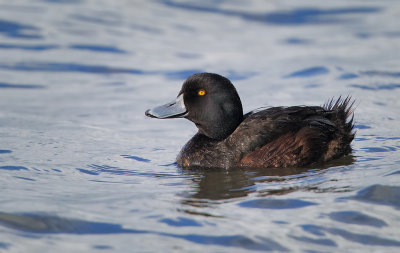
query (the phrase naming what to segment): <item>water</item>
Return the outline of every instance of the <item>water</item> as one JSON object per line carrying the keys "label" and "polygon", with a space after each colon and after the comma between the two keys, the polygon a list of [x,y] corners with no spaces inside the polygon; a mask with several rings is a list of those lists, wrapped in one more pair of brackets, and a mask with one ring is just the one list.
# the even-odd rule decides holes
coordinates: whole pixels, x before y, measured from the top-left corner
{"label": "water", "polygon": [[[21,0],[0,2],[0,252],[241,252],[246,251],[337,252],[398,252],[400,245],[400,169],[400,129],[399,120],[400,70],[398,64],[400,56],[400,5],[395,1],[252,1],[168,1]],[[169,101],[176,96],[184,79],[189,75],[201,71],[217,72],[230,78],[236,85],[246,111],[263,106],[286,105],[320,105],[332,97],[349,94],[358,100],[355,119],[357,133],[351,156],[330,163],[322,167],[310,166],[302,169],[217,171],[185,171],[175,167],[175,158],[180,149],[196,130],[192,123],[182,120],[155,120],[144,117],[144,110]]]}

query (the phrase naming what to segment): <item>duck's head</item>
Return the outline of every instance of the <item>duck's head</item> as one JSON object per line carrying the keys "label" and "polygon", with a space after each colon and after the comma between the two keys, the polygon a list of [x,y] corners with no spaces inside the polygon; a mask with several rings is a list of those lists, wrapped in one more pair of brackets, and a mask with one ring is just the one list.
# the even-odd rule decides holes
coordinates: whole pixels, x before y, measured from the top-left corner
{"label": "duck's head", "polygon": [[162,119],[171,118],[179,118],[184,117],[195,123],[200,133],[212,139],[221,140],[229,136],[243,120],[243,111],[241,102],[236,90],[232,83],[226,78],[217,74],[209,73],[199,73],[191,76],[184,82],[181,90],[175,100],[167,104],[150,109],[145,112],[146,116]]}

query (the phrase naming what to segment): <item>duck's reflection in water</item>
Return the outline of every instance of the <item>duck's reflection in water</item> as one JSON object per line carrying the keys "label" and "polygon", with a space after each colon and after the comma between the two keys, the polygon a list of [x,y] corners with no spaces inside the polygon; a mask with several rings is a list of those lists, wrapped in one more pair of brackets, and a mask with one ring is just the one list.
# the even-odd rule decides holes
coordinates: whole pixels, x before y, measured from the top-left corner
{"label": "duck's reflection in water", "polygon": [[322,174],[328,168],[351,165],[354,161],[354,156],[347,156],[323,165],[319,165],[294,168],[249,169],[234,169],[230,170],[220,169],[204,169],[198,168],[190,170],[181,170],[182,173],[190,176],[190,183],[192,187],[190,191],[182,193],[183,197],[182,203],[188,205],[199,207],[204,207],[223,202],[233,199],[247,196],[252,193],[257,193],[257,196],[282,195],[299,190],[318,190],[318,184],[305,184],[306,180],[311,177],[317,177]]}

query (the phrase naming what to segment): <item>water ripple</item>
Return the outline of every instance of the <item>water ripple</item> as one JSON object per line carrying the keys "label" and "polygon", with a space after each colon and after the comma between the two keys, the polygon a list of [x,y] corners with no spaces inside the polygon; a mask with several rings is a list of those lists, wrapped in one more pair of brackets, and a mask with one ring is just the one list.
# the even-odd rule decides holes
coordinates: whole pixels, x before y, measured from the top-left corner
{"label": "water ripple", "polygon": [[4,63],[0,64],[0,68],[9,70],[24,71],[30,71],[59,72],[79,72],[101,74],[123,73],[130,74],[134,74],[138,75],[146,73],[144,71],[137,69],[111,67],[100,65],[87,65],[75,63],[67,63],[45,62],[22,62],[14,64],[6,64]]}
{"label": "water ripple", "polygon": [[7,243],[0,242],[0,248],[4,249],[8,249],[10,245],[11,244]]}
{"label": "water ripple", "polygon": [[51,3],[62,4],[76,4],[82,2],[82,0],[41,0],[43,1]]}
{"label": "water ripple", "polygon": [[29,213],[25,214],[13,214],[0,212],[0,223],[5,226],[11,228],[23,231],[37,233],[61,233],[84,234],[104,234],[127,233],[146,233],[146,231],[135,230],[131,229],[124,229],[121,225],[115,224],[96,222],[92,222],[74,219],[70,219],[42,214]]}
{"label": "water ripple", "polygon": [[396,186],[378,185],[373,185],[359,191],[356,196],[346,198],[348,199],[352,199],[360,201],[373,203],[376,204],[387,205],[392,206],[400,210],[400,187]]}
{"label": "water ripple", "polygon": [[28,181],[37,181],[34,179],[23,177],[14,176],[14,178],[16,178]]}
{"label": "water ripple", "polygon": [[35,27],[35,26],[13,22],[4,20],[0,20],[0,33],[2,33],[6,36],[15,38],[32,39],[39,39],[43,37],[37,33],[39,30],[39,28]]}
{"label": "water ripple", "polygon": [[70,18],[73,19],[84,22],[99,24],[110,26],[114,27],[122,24],[122,20],[121,16],[117,13],[106,11],[96,11],[98,12],[91,13],[79,14],[79,13],[71,15]]}
{"label": "water ripple", "polygon": [[385,176],[399,175],[400,175],[400,170],[393,172],[386,175]]}
{"label": "water ripple", "polygon": [[196,221],[195,220],[182,217],[178,217],[177,219],[171,219],[169,218],[161,219],[158,221],[166,224],[170,226],[179,227],[189,227],[196,226],[198,227],[203,225]]}
{"label": "water ripple", "polygon": [[92,247],[93,249],[104,250],[110,250],[114,248],[108,245],[93,245]]}
{"label": "water ripple", "polygon": [[270,239],[261,237],[254,239],[241,235],[216,236],[196,234],[177,234],[144,230],[122,228],[119,224],[86,221],[77,219],[71,219],[43,214],[28,213],[26,214],[15,214],[0,212],[0,223],[4,226],[21,231],[39,234],[58,234],[60,233],[85,235],[86,234],[119,234],[123,233],[128,234],[153,234],[155,235],[181,239],[198,244],[207,245],[215,245],[227,247],[235,247],[250,250],[275,251],[287,251],[287,249],[278,243]]}
{"label": "water ripple", "polygon": [[400,72],[386,71],[368,70],[370,71],[365,71],[361,72],[361,74],[371,76],[375,76],[392,77],[399,78],[400,76]]}
{"label": "water ripple", "polygon": [[361,124],[358,124],[354,125],[354,128],[357,129],[370,129],[371,127],[367,125]]}
{"label": "water ripple", "polygon": [[314,67],[313,67],[297,71],[290,74],[286,76],[284,76],[284,78],[299,77],[309,77],[313,76],[326,74],[330,72],[329,71],[327,68],[320,66],[316,66]]}
{"label": "water ripple", "polygon": [[[0,63],[0,69],[16,71],[39,72],[76,72],[92,74],[121,74],[144,75],[162,75],[169,79],[178,80],[185,80],[189,76],[196,73],[205,72],[200,69],[193,69],[165,71],[150,71],[132,68],[117,67],[113,67],[101,65],[92,65],[76,63],[45,62],[20,62],[18,63]],[[223,74],[232,80],[243,80],[255,75],[255,72],[238,72],[231,70]]]}
{"label": "water ripple", "polygon": [[42,51],[56,49],[60,47],[56,45],[44,45],[46,44],[40,45],[42,44],[35,45],[31,45],[13,44],[0,44],[0,49],[18,49],[23,50],[38,51]]}
{"label": "water ripple", "polygon": [[193,11],[209,12],[229,16],[234,16],[242,18],[246,20],[278,25],[298,25],[321,24],[327,24],[342,23],[348,21],[342,16],[352,14],[367,14],[380,12],[382,8],[374,7],[357,7],[335,8],[329,9],[307,8],[300,8],[289,11],[280,11],[264,13],[252,13],[216,8],[215,5],[205,5],[193,4],[185,2],[179,2],[171,0],[162,0],[161,2],[170,7],[178,8]]}
{"label": "water ripple", "polygon": [[46,87],[47,86],[32,84],[12,84],[8,83],[0,82],[0,90],[1,88],[8,89],[42,89]]}
{"label": "water ripple", "polygon": [[315,244],[327,246],[331,246],[336,247],[337,245],[333,240],[327,239],[317,239],[304,236],[299,237],[297,236],[289,236],[292,238],[299,241],[304,242],[308,244],[310,243]]}
{"label": "water ripple", "polygon": [[117,167],[105,165],[100,165],[90,164],[92,165],[88,165],[89,169],[85,169],[77,168],[80,172],[85,173],[91,175],[100,175],[101,173],[105,173],[117,175],[122,175],[137,174],[137,171],[133,170],[124,169]]}
{"label": "water ripple", "polygon": [[28,168],[21,166],[0,166],[0,169],[3,170],[28,170]]}
{"label": "water ripple", "polygon": [[249,250],[266,251],[276,251],[280,252],[287,251],[289,250],[271,239],[260,237],[257,238],[260,240],[255,240],[248,237],[242,235],[224,236],[196,235],[198,234],[181,235],[165,234],[163,235],[168,235],[172,237],[184,239],[191,242],[199,244],[208,245],[216,245],[228,247],[234,247],[241,248]]}
{"label": "water ripple", "polygon": [[126,155],[122,155],[120,156],[127,159],[131,159],[141,162],[145,162],[147,163],[151,161],[151,160],[137,156]]}
{"label": "water ripple", "polygon": [[328,228],[320,226],[309,224],[300,226],[306,231],[314,235],[323,236],[325,232],[333,235],[337,235],[341,237],[346,240],[358,243],[363,245],[386,246],[400,246],[400,241],[392,239],[388,239],[373,235],[355,233],[347,231],[343,229],[333,228]]}
{"label": "water ripple", "polygon": [[311,42],[311,41],[307,39],[295,38],[289,38],[284,41],[289,44],[300,45],[310,44]]}
{"label": "water ripple", "polygon": [[366,151],[364,152],[374,153],[387,152],[396,151],[396,148],[392,147],[363,147],[365,148],[361,148],[359,149]]}
{"label": "water ripple", "polygon": [[125,54],[128,52],[113,46],[96,45],[82,44],[72,44],[74,45],[70,45],[69,48],[79,50],[84,50],[98,52],[114,53],[119,54]]}
{"label": "water ripple", "polygon": [[[160,176],[161,177],[179,177],[179,175],[165,173],[149,172],[145,172],[133,169],[125,169],[117,167],[107,165],[103,165],[89,164],[87,169],[80,168],[76,168],[78,171],[85,174],[97,176],[103,173],[107,174],[116,175],[135,176],[156,177]],[[103,182],[100,180],[93,180],[97,182]]]}
{"label": "water ripple", "polygon": [[367,85],[353,84],[349,85],[350,87],[357,88],[364,90],[370,90],[374,91],[381,90],[393,90],[398,89],[400,88],[400,84],[396,83],[393,83],[389,84],[382,84],[371,86],[373,85]]}
{"label": "water ripple", "polygon": [[340,222],[348,224],[354,224],[370,226],[376,227],[380,227],[387,226],[387,223],[377,218],[363,214],[359,212],[353,211],[342,211],[338,212],[333,212],[328,215],[331,219]]}
{"label": "water ripple", "polygon": [[353,79],[358,77],[359,76],[353,73],[345,73],[341,75],[341,77],[340,75],[338,79],[343,80]]}
{"label": "water ripple", "polygon": [[254,200],[246,201],[239,203],[239,206],[243,207],[252,208],[273,209],[288,209],[301,208],[313,205],[317,205],[316,203],[297,199],[258,199]]}

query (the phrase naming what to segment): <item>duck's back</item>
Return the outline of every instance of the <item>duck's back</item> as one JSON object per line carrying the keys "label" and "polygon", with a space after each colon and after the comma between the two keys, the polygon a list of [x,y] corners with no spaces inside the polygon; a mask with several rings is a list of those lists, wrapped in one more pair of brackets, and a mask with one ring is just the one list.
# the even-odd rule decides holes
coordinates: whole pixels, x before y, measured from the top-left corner
{"label": "duck's back", "polygon": [[248,115],[244,121],[230,137],[232,143],[237,142],[241,139],[244,144],[241,151],[242,156],[239,162],[239,166],[251,167],[292,167],[302,166],[316,162],[323,162],[338,158],[351,152],[351,148],[350,144],[354,137],[352,119],[348,119],[352,114],[352,103],[349,97],[342,100],[331,101],[322,107],[315,106],[274,107]]}

